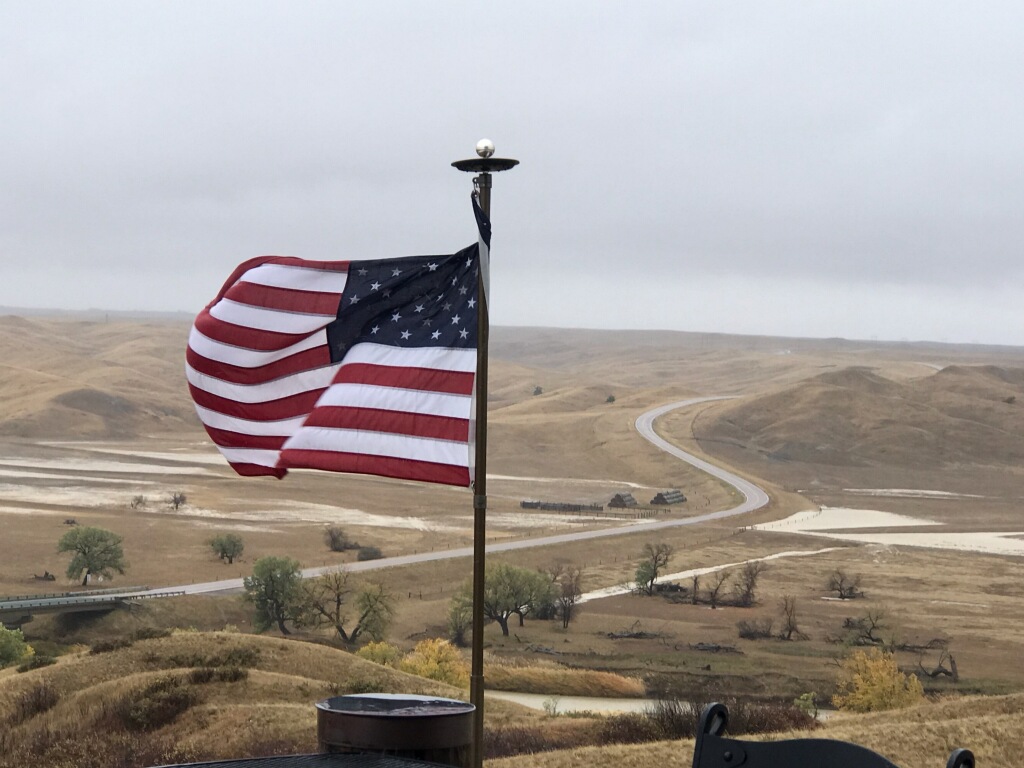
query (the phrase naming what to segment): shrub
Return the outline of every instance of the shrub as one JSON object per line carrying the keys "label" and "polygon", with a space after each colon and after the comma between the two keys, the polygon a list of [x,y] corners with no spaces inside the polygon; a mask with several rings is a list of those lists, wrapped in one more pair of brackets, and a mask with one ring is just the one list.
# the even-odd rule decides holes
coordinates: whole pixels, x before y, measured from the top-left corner
{"label": "shrub", "polygon": [[129,731],[149,731],[157,729],[172,722],[196,702],[196,695],[181,679],[174,677],[166,677],[155,681],[137,693],[131,693],[119,701],[114,707],[113,715],[117,724]]}
{"label": "shrub", "polygon": [[128,638],[111,638],[98,641],[90,647],[90,654],[95,655],[110,652],[121,649],[130,647],[134,642]]}
{"label": "shrub", "polygon": [[737,622],[737,626],[739,637],[745,639],[764,639],[772,637],[774,623],[772,618],[761,619],[743,620]]}
{"label": "shrub", "polygon": [[172,630],[168,628],[152,627],[143,627],[136,630],[132,636],[135,641],[142,640],[163,638],[168,637],[172,634]]}
{"label": "shrub", "polygon": [[336,552],[343,552],[347,550],[359,548],[359,544],[351,539],[342,527],[336,525],[332,525],[325,528],[324,533],[324,541],[330,550]]}
{"label": "shrub", "polygon": [[15,701],[11,725],[16,725],[48,710],[55,706],[59,700],[59,692],[48,683],[42,682],[24,691]]}
{"label": "shrub", "polygon": [[26,657],[34,654],[32,647],[25,642],[21,629],[8,630],[0,623],[0,668],[21,661]]}
{"label": "shrub", "polygon": [[357,561],[363,561],[374,560],[382,558],[382,552],[377,546],[362,546],[358,548],[357,557]]}
{"label": "shrub", "polygon": [[47,655],[33,655],[26,661],[21,664],[17,667],[17,672],[21,673],[55,664],[57,660],[55,657]]}
{"label": "shrub", "polygon": [[817,694],[814,692],[807,692],[793,700],[793,705],[808,715],[816,720],[819,712],[817,701]]}
{"label": "shrub", "polygon": [[860,712],[881,711],[909,707],[923,699],[923,686],[917,677],[900,672],[893,655],[872,647],[869,651],[857,650],[842,662],[837,678],[837,691],[831,700],[838,709]]}
{"label": "shrub", "polygon": [[629,744],[642,743],[661,740],[666,738],[659,724],[646,713],[624,713],[607,717],[601,726],[599,738],[602,745],[611,744]]}
{"label": "shrub", "polygon": [[397,647],[389,643],[381,641],[382,642],[371,642],[359,649],[356,653],[357,656],[366,660],[385,666],[392,667],[396,667],[401,659],[402,655],[402,651]]}
{"label": "shrub", "polygon": [[239,647],[208,654],[197,652],[187,655],[180,654],[170,656],[165,658],[156,656],[148,658],[146,660],[166,667],[235,667],[248,668],[256,666],[259,660],[259,649]]}
{"label": "shrub", "polygon": [[101,766],[105,768],[134,768],[146,766],[191,763],[203,757],[191,746],[180,746],[174,738],[161,739],[150,734],[142,735],[124,732],[104,734],[102,738],[83,739],[78,732],[57,732],[46,737],[22,743],[0,752],[0,766],[62,766]]}
{"label": "shrub", "polygon": [[[773,733],[794,730],[806,730],[816,728],[819,723],[807,713],[791,703],[770,702],[766,703],[756,703],[737,700],[728,702],[729,712],[729,731],[736,734]],[[703,710],[703,705],[696,709],[698,713]]]}
{"label": "shrub", "polygon": [[433,638],[420,641],[411,653],[401,660],[399,666],[402,671],[461,687],[469,684],[469,669],[459,652],[448,640]]}
{"label": "shrub", "polygon": [[509,726],[485,729],[484,740],[484,758],[489,760],[498,758],[523,754],[533,754],[547,751],[568,749],[595,744],[596,738],[591,730],[585,727],[577,727],[574,723],[574,727],[567,729],[554,729],[535,726]]}
{"label": "shrub", "polygon": [[188,682],[195,684],[203,684],[215,682],[237,682],[247,679],[249,674],[247,669],[236,667],[224,667],[220,668],[204,667],[200,667],[191,670],[188,675]]}

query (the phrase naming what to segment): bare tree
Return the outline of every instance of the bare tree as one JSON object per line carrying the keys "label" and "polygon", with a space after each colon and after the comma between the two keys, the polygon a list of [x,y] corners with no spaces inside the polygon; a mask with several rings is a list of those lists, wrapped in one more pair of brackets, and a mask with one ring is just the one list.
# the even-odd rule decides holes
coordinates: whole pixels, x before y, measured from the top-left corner
{"label": "bare tree", "polygon": [[145,508],[147,501],[145,495],[134,495],[130,503],[130,508],[134,510],[135,509]]}
{"label": "bare tree", "polygon": [[955,659],[948,649],[942,648],[938,660],[931,670],[925,668],[923,664],[924,656],[924,650],[921,651],[918,660],[918,667],[921,674],[934,679],[941,675],[949,677],[954,683],[959,682],[959,676],[957,664]]}
{"label": "bare tree", "polygon": [[691,603],[694,605],[698,604],[699,599],[700,581],[700,574],[695,573],[691,577]]}
{"label": "bare tree", "polygon": [[756,591],[758,582],[761,576],[767,569],[767,565],[763,561],[747,562],[738,575],[738,581],[734,586],[737,604],[744,607],[748,607],[756,603]]}
{"label": "bare tree", "polygon": [[779,637],[786,640],[801,639],[806,639],[807,636],[799,629],[796,597],[789,595],[784,595],[780,603],[780,608],[782,615],[782,627],[780,631]]}
{"label": "bare tree", "polygon": [[883,608],[874,608],[866,611],[864,615],[856,618],[848,617],[844,620],[843,627],[846,631],[846,642],[851,645],[864,646],[883,646],[887,644],[881,633],[890,628],[887,613]]}
{"label": "bare tree", "polygon": [[716,609],[722,592],[731,575],[730,571],[722,570],[710,574],[709,585],[706,589],[707,598],[712,609]]}
{"label": "bare tree", "polygon": [[574,615],[577,602],[581,595],[582,570],[578,567],[571,565],[555,564],[548,569],[548,573],[552,580],[553,596],[557,614],[562,623],[563,629],[567,628]]}
{"label": "bare tree", "polygon": [[830,591],[836,592],[839,599],[853,599],[864,596],[863,592],[860,588],[862,578],[860,574],[854,575],[848,575],[841,569],[837,569],[829,576],[826,587]]}
{"label": "bare tree", "polygon": [[169,498],[169,505],[176,511],[178,511],[179,507],[187,503],[187,498],[185,493],[179,491],[171,494]]}

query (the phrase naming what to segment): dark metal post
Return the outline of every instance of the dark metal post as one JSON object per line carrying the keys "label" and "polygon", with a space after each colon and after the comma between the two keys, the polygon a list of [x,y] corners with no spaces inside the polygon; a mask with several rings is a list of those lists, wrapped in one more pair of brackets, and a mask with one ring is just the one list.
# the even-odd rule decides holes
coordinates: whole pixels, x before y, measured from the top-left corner
{"label": "dark metal post", "polygon": [[[475,448],[473,497],[474,519],[472,637],[470,695],[472,704],[476,707],[472,733],[471,764],[474,768],[481,768],[483,760],[484,691],[483,656],[483,642],[484,626],[483,601],[485,586],[487,425],[489,318],[488,300],[486,295],[484,270],[478,276],[478,322],[475,430]],[[474,178],[480,209],[490,219],[491,172],[507,170],[518,164],[517,160],[493,158],[493,143],[482,139],[477,145],[478,159],[458,161],[451,165],[460,170],[480,173]]]}

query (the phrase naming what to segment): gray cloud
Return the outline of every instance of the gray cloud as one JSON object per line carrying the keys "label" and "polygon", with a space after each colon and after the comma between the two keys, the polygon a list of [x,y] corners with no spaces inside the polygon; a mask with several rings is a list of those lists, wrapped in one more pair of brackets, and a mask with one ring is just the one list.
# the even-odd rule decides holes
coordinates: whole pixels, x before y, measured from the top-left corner
{"label": "gray cloud", "polygon": [[[486,134],[523,165],[495,179],[495,322],[503,323],[940,339],[1024,344],[1024,269],[1019,255],[1024,236],[1023,52],[1016,39],[1024,9],[1006,1],[971,7],[941,2],[793,3],[498,4],[168,3],[11,4],[0,15],[0,115],[0,254],[4,267],[0,305],[197,309],[207,302],[236,263],[258,253],[286,253],[318,258],[362,258],[453,250],[472,238],[467,178],[448,167]],[[667,304],[649,301],[651,290],[672,298]]]}

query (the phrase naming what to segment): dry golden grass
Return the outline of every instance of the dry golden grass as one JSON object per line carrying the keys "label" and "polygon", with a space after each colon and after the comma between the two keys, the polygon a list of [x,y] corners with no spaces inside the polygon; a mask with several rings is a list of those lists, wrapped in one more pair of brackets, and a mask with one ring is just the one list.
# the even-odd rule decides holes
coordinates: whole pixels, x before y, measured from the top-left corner
{"label": "dry golden grass", "polygon": [[[979,764],[996,768],[1016,768],[1024,747],[1024,729],[1021,724],[1024,713],[1024,695],[993,697],[972,697],[928,703],[906,710],[868,715],[837,715],[812,732],[797,732],[773,734],[762,738],[779,739],[808,737],[837,739],[854,742],[879,752],[903,768],[933,768],[944,765],[952,749],[963,747],[972,749]],[[693,740],[682,740],[633,745],[590,747],[540,753],[529,756],[529,763],[536,768],[565,768],[584,765],[590,768],[636,768],[653,765],[683,768],[692,764]],[[489,768],[512,768],[522,764],[522,756],[487,761]]]}
{"label": "dry golden grass", "polygon": [[613,673],[582,669],[567,669],[554,666],[520,665],[512,666],[498,663],[485,665],[485,685],[488,689],[552,695],[624,698],[645,696],[645,686],[642,680]]}
{"label": "dry golden grass", "polygon": [[[54,741],[53,749],[76,740],[93,740],[108,730],[122,701],[137,701],[154,682],[173,677],[196,698],[182,715],[151,732],[154,741],[170,740],[187,748],[189,754],[208,759],[257,755],[268,745],[281,752],[317,751],[314,702],[345,693],[375,691],[402,692],[466,699],[466,691],[367,662],[343,651],[321,645],[234,633],[179,632],[168,637],[137,641],[129,647],[98,654],[83,652],[61,658],[56,665],[19,674],[7,671],[0,679],[0,721],[11,724],[4,732],[1,745],[11,754],[42,738]],[[540,715],[508,702],[494,702],[488,709],[489,722],[496,724],[522,724],[540,719]],[[248,672],[233,682],[191,682],[190,674],[196,669],[241,667]],[[59,694],[56,703],[47,710],[25,716],[24,698],[45,687]],[[35,755],[42,760],[50,751]]]}
{"label": "dry golden grass", "polygon": [[[839,546],[834,553],[771,562],[754,609],[709,609],[625,596],[587,603],[568,630],[531,619],[508,639],[489,626],[485,640],[495,655],[537,666],[536,646],[556,650],[560,663],[649,680],[666,675],[687,690],[786,698],[812,689],[827,696],[839,647],[825,641],[847,617],[887,609],[894,637],[948,636],[960,666],[960,691],[1006,692],[1024,687],[1024,564],[1014,558],[888,547],[849,546],[822,539],[738,530],[741,525],[773,519],[818,503],[868,506],[957,524],[962,529],[1020,526],[1019,501],[1024,469],[1000,459],[1018,455],[1020,429],[997,430],[1019,378],[1007,370],[1024,366],[1024,349],[734,337],[702,334],[493,329],[492,348],[490,471],[496,475],[573,479],[587,482],[492,479],[488,489],[491,519],[518,513],[521,498],[601,503],[629,481],[639,498],[668,487],[682,487],[690,501],[672,513],[685,517],[726,507],[736,499],[731,489],[660,452],[634,433],[634,419],[650,407],[696,395],[735,394],[742,400],[691,407],[659,419],[658,433],[686,449],[725,464],[769,489],[770,507],[741,519],[657,534],[677,550],[670,571],[732,563],[785,550]],[[462,490],[364,477],[298,473],[282,482],[236,478],[225,466],[182,460],[189,473],[137,476],[128,470],[93,473],[124,491],[124,498],[106,503],[0,501],[32,514],[3,514],[4,543],[0,543],[0,594],[51,591],[54,584],[31,581],[32,572],[62,573],[65,560],[54,553],[67,516],[123,534],[131,570],[114,584],[171,584],[247,575],[255,558],[268,554],[293,556],[306,566],[342,563],[353,556],[328,552],[321,538],[323,522],[241,519],[249,512],[308,504],[444,522],[443,532],[346,524],[352,537],[389,555],[468,545],[471,540],[471,497]],[[145,464],[139,453],[211,449],[194,416],[181,371],[187,323],[0,318],[3,456],[95,460],[116,449]],[[182,716],[176,737],[199,744],[219,731],[240,734],[231,748],[263,735],[308,744],[313,715],[301,703],[345,679],[368,685],[371,672],[335,660],[333,650],[254,637],[261,659],[245,682],[202,687],[203,700]],[[25,628],[36,637],[73,640],[129,634],[140,626],[247,627],[248,611],[235,597],[164,600],[83,623],[73,630],[44,617]],[[401,600],[391,638],[406,649],[423,637],[443,634],[448,599],[471,572],[466,558],[391,570],[384,577]],[[52,678],[76,695],[124,675],[157,675],[138,655],[146,645],[194,643],[211,651],[243,641],[232,635],[200,635],[141,643],[117,653],[65,659],[55,667],[20,675],[0,671],[0,703],[27,680]],[[631,579],[639,551],[652,537],[639,529],[631,535],[499,556],[524,566],[543,567],[559,560],[584,566],[584,590],[616,585]],[[740,641],[735,626],[740,618],[777,616],[781,596],[796,596],[808,642]],[[856,487],[920,487],[985,495],[973,500],[864,499],[843,492]],[[814,447],[845,434],[837,427],[821,430],[830,414],[849,405],[844,423],[856,439],[829,455],[838,463],[816,463],[814,449],[782,462],[788,442]],[[864,574],[867,599],[848,604],[825,600],[824,581],[836,566]],[[127,508],[137,479],[153,480],[147,495],[186,491],[193,509],[174,514],[157,502],[141,513]],[[244,559],[231,568],[218,561],[204,542],[217,531],[239,531],[247,541]],[[490,525],[491,541],[555,532],[537,523],[531,528]],[[490,724],[537,718],[496,704],[487,710]],[[637,626],[656,634],[649,640],[614,640],[607,633]],[[689,764],[689,748],[666,744],[661,759]],[[699,641],[737,646],[739,654],[713,654],[693,648]],[[958,369],[937,376],[930,365],[993,365],[1004,371]],[[651,759],[645,751],[603,750],[608,759]],[[246,707],[232,703],[232,690],[251,690],[258,700]],[[956,448],[961,462],[939,469],[938,462]],[[107,441],[97,445],[44,443],[84,438]],[[602,760],[583,749],[562,761]],[[936,724],[934,734],[953,733],[952,719]],[[900,664],[913,669],[917,655],[903,653]],[[411,685],[408,680],[386,678],[389,686]],[[934,444],[908,439],[936,435]]]}

